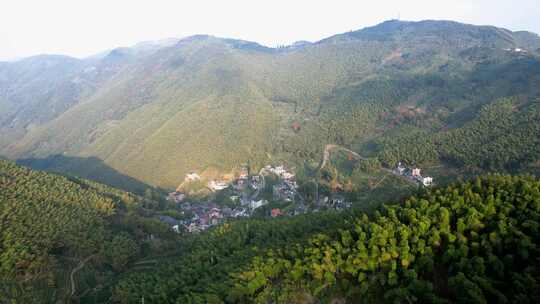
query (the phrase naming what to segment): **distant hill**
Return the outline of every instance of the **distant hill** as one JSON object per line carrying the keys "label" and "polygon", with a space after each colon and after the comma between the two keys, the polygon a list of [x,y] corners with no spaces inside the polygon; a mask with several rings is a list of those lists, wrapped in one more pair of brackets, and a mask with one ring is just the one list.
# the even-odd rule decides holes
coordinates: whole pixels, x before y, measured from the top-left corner
{"label": "distant hill", "polygon": [[[521,172],[538,170],[540,132],[536,126],[540,93],[540,38],[533,33],[519,32],[488,26],[476,26],[447,21],[408,22],[393,20],[372,27],[333,36],[314,43],[297,43],[290,47],[269,48],[253,42],[200,35],[165,44],[113,50],[106,55],[81,60],[57,56],[40,56],[0,65],[0,152],[10,158],[41,158],[61,154],[71,157],[95,157],[122,174],[152,185],[174,189],[190,170],[227,172],[247,162],[256,167],[269,163],[286,161],[300,168],[319,162],[325,144],[338,144],[377,158],[391,166],[398,160],[406,160],[411,163],[450,166],[473,172],[481,172],[495,169]],[[499,129],[477,121],[494,118],[490,112],[513,118]],[[482,148],[474,138],[497,138],[490,148]]]}

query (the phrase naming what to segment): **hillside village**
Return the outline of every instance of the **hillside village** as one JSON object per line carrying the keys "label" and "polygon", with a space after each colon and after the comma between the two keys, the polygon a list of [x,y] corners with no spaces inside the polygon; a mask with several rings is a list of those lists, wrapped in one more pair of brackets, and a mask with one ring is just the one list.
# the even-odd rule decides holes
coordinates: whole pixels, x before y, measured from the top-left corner
{"label": "hillside village", "polygon": [[[250,173],[248,167],[243,167],[233,179],[211,179],[205,183],[206,188],[213,194],[225,193],[228,201],[232,202],[232,206],[225,206],[211,199],[203,202],[189,202],[189,196],[178,189],[168,194],[167,200],[172,203],[177,204],[182,213],[188,217],[181,220],[168,216],[158,216],[159,220],[168,224],[176,232],[186,231],[190,233],[203,231],[211,227],[222,223],[228,219],[252,217],[256,210],[269,204],[269,199],[263,198],[262,191],[271,191],[271,201],[288,203],[291,207],[286,210],[279,208],[270,208],[264,211],[265,216],[273,217],[284,216],[292,216],[309,212],[317,212],[322,209],[344,210],[351,207],[352,203],[346,200],[344,196],[337,193],[320,198],[317,192],[314,204],[308,205],[301,193],[297,192],[299,188],[294,171],[283,165],[267,165],[256,173]],[[433,185],[433,178],[429,176],[423,176],[419,167],[408,167],[400,161],[394,169],[384,169],[390,172],[420,186],[429,187]],[[185,175],[184,183],[203,182],[203,178],[197,172],[191,172]],[[273,178],[277,181],[271,185],[267,183],[267,178]]]}
{"label": "hillside village", "polygon": [[[316,212],[323,208],[339,210],[351,207],[351,203],[346,201],[344,197],[339,195],[323,198],[309,209],[303,197],[298,191],[298,185],[295,174],[290,169],[283,165],[267,165],[255,174],[250,174],[249,169],[245,166],[233,180],[212,179],[205,184],[212,193],[218,193],[227,190],[229,195],[228,199],[234,203],[234,207],[224,206],[212,201],[202,202],[189,202],[186,194],[177,190],[168,194],[167,201],[178,204],[183,214],[190,215],[187,219],[179,220],[169,216],[158,216],[159,220],[170,225],[173,230],[178,233],[184,230],[191,233],[202,231],[219,224],[228,219],[240,218],[253,216],[254,212],[261,207],[270,204],[267,199],[262,198],[261,192],[271,189],[272,201],[289,203],[291,207],[286,210],[279,208],[272,208],[268,210],[266,215],[271,217],[286,216],[291,216],[305,213],[309,211]],[[195,172],[190,172],[185,177],[185,182],[200,182],[204,179]],[[269,185],[266,181],[269,176],[277,180],[273,185]]]}

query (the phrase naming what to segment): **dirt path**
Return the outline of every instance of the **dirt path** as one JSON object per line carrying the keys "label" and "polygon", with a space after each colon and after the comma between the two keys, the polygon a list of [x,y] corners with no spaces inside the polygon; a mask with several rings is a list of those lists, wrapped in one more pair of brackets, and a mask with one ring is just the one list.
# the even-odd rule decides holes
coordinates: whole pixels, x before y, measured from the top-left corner
{"label": "dirt path", "polygon": [[339,150],[347,152],[354,156],[358,159],[362,160],[366,160],[366,158],[355,152],[347,148],[334,144],[327,144],[324,149],[323,156],[321,163],[318,169],[319,170],[323,169],[326,165],[330,158],[331,151],[334,150]]}
{"label": "dirt path", "polygon": [[71,291],[71,296],[74,296],[76,291],[75,281],[74,278],[75,274],[85,266],[87,262],[95,256],[95,254],[93,254],[84,259],[80,261],[79,265],[72,270],[70,275]]}
{"label": "dirt path", "polygon": [[378,184],[375,184],[371,190],[373,190],[377,188],[386,178],[388,175],[384,175],[386,176],[382,176],[384,177],[376,183]]}

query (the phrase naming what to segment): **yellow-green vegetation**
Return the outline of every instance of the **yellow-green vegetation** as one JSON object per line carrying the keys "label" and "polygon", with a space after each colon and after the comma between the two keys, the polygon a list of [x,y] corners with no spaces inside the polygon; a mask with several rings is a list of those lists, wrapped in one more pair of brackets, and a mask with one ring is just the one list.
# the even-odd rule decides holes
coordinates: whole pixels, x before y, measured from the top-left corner
{"label": "yellow-green vegetation", "polygon": [[335,301],[350,303],[413,302],[418,303],[505,303],[512,302],[535,303],[540,299],[539,288],[540,280],[539,263],[540,179],[528,176],[489,175],[443,188],[435,188],[410,197],[401,203],[388,204],[368,213],[336,213],[322,212],[309,215],[265,221],[253,219],[231,223],[183,241],[183,253],[165,261],[157,270],[136,272],[122,278],[114,289],[115,298],[124,303],[135,302],[143,297],[148,301],[166,303],[293,303],[315,302],[328,303]]}
{"label": "yellow-green vegetation", "polygon": [[[166,225],[142,216],[152,214],[143,209],[143,205],[151,205],[149,201],[125,192],[90,181],[30,170],[0,159],[0,298],[3,302],[16,303],[51,303],[75,301],[84,295],[103,301],[107,296],[107,290],[101,293],[102,285],[108,284],[134,261],[154,252],[163,252],[167,247],[167,239],[171,239],[171,233]],[[161,246],[144,241],[152,233],[156,242],[162,242]]]}
{"label": "yellow-green vegetation", "polygon": [[[352,148],[364,147],[385,164],[392,166],[399,160],[420,163],[440,163],[479,172],[495,169],[515,170],[517,161],[527,166],[538,160],[537,146],[538,131],[533,125],[539,108],[533,106],[540,91],[540,63],[537,51],[540,39],[536,35],[484,26],[475,26],[443,21],[403,22],[394,20],[369,28],[334,36],[313,44],[281,49],[271,49],[249,42],[205,36],[189,37],[172,46],[141,53],[134,49],[115,50],[103,59],[79,60],[61,57],[37,57],[20,62],[0,65],[0,76],[11,81],[0,83],[0,117],[0,152],[12,158],[40,158],[58,154],[68,157],[97,158],[119,173],[150,185],[174,190],[189,171],[218,170],[226,173],[248,161],[255,167],[281,160],[300,166],[305,162],[319,161],[324,145],[337,144]],[[486,127],[482,117],[499,107],[510,110],[506,123],[494,129]],[[99,175],[86,163],[79,166],[52,166],[60,171],[93,178]],[[489,145],[478,145],[478,128],[482,128],[481,138],[498,138]],[[501,98],[510,99],[511,106],[501,105]],[[516,46],[528,51],[519,53],[512,51]],[[54,88],[55,96],[46,95],[50,87]],[[22,85],[34,78],[29,86]]]}
{"label": "yellow-green vegetation", "polygon": [[341,230],[338,236],[320,234],[312,238],[307,245],[294,246],[289,249],[270,251],[263,257],[254,258],[249,270],[238,274],[235,290],[231,292],[236,302],[257,303],[276,302],[280,303],[295,302],[306,296],[325,300],[338,299],[361,303],[399,302],[440,303],[451,302],[498,303],[515,302],[537,302],[540,298],[538,291],[540,280],[538,260],[539,248],[539,211],[540,181],[530,177],[488,176],[471,182],[429,192],[423,196],[410,198],[403,205],[386,207],[372,217],[361,216],[350,229]]}

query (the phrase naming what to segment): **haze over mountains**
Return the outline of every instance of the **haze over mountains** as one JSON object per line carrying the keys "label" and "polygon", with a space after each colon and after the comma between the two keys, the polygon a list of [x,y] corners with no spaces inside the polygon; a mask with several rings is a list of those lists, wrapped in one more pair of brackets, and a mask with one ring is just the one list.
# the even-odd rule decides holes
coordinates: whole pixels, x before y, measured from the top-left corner
{"label": "haze over mountains", "polygon": [[[187,172],[194,170],[211,175],[226,173],[247,162],[257,166],[281,161],[316,166],[326,144],[340,144],[389,164],[405,159],[413,163],[439,162],[461,168],[516,170],[537,170],[540,131],[537,127],[540,91],[540,36],[527,32],[516,32],[489,26],[476,26],[447,21],[408,22],[392,20],[373,27],[336,35],[314,43],[298,43],[288,47],[270,48],[252,42],[201,35],[113,50],[105,54],[84,59],[47,55],[0,63],[0,153],[11,159],[46,158],[42,167],[88,177],[99,174],[95,169],[68,159],[95,157],[121,173],[149,184],[172,189],[179,185]],[[506,140],[501,135],[522,130],[519,142]],[[488,127],[494,118],[504,117],[510,121],[496,128]],[[473,145],[490,138],[486,143],[489,151],[480,151]],[[507,152],[494,162],[491,157],[501,148]],[[59,161],[49,157],[58,154],[67,158]]]}

